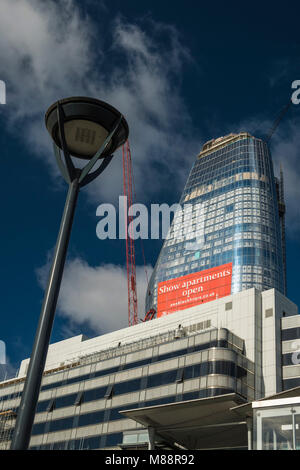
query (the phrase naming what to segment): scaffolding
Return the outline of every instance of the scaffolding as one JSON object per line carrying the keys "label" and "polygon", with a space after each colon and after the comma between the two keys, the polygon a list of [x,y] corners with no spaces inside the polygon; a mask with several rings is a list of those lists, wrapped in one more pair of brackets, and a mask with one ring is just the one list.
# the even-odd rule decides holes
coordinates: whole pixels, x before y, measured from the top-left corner
{"label": "scaffolding", "polygon": [[8,410],[0,412],[0,450],[8,450],[10,447],[11,440],[15,425],[17,415],[15,411],[11,410]]}

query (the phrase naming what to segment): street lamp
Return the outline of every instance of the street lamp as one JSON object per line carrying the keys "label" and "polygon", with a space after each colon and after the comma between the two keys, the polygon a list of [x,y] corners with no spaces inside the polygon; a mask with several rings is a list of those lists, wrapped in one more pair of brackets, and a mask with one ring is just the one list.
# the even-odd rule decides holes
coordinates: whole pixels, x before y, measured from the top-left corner
{"label": "street lamp", "polygon": [[[63,271],[79,189],[92,181],[103,172],[112,159],[114,151],[126,142],[129,132],[127,122],[118,110],[106,103],[95,99],[83,97],[73,97],[58,101],[51,106],[46,113],[45,118],[46,127],[53,140],[56,159],[60,170],[69,187],[54,254],[53,261],[44,298],[26,379],[16,422],[11,448],[15,450],[27,449],[29,444],[48,348]],[[82,168],[76,168],[72,157],[87,160],[87,164]],[[93,171],[98,159],[102,159],[100,165]]]}

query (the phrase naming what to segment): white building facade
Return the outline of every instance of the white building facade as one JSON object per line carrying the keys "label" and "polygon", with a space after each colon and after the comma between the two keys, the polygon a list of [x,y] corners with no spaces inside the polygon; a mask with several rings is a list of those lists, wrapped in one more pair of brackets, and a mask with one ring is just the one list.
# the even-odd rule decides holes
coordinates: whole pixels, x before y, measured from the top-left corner
{"label": "white building facade", "polygon": [[[206,404],[210,399],[229,400],[232,406],[260,399],[300,385],[300,366],[297,362],[297,339],[299,339],[300,319],[296,305],[274,289],[260,292],[253,288],[229,296],[156,319],[97,337],[88,339],[81,335],[50,345],[38,403],[30,445],[31,449],[96,449],[140,447],[147,447],[149,439],[147,420],[139,418],[140,413],[131,412],[132,416],[122,413],[127,410],[137,410],[147,415],[147,411],[162,407],[170,412],[174,406],[174,419],[180,416],[180,406],[185,415],[185,407]],[[29,359],[24,359],[16,378],[0,383],[0,447],[9,448],[10,435],[5,430],[6,416],[17,413]],[[170,439],[169,434],[158,433],[154,445],[171,449],[179,445],[185,448],[209,448],[210,444],[201,440],[201,433],[192,428]],[[229,443],[232,448],[247,448],[247,442],[240,441]],[[238,436],[247,436],[246,422]],[[219,448],[225,447],[220,441]]]}

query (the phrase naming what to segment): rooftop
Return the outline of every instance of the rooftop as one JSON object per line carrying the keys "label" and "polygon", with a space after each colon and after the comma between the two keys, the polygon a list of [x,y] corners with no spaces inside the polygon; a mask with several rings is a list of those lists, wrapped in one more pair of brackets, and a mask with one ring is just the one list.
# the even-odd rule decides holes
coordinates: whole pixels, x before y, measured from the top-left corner
{"label": "rooftop", "polygon": [[241,139],[245,139],[250,137],[254,137],[252,135],[246,132],[242,132],[238,133],[231,133],[225,136],[222,136],[218,138],[210,140],[204,144],[201,151],[198,156],[198,158],[202,158],[202,157],[207,155],[226,146],[230,143],[234,142]]}

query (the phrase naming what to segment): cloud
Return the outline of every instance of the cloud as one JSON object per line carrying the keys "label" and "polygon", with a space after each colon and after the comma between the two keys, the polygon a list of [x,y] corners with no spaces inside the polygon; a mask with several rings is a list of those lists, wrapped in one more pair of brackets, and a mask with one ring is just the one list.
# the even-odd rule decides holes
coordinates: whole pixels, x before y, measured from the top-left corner
{"label": "cloud", "polygon": [[16,367],[11,363],[10,359],[6,354],[6,362],[5,364],[1,364],[0,362],[0,382],[6,380],[16,377],[18,371]]}
{"label": "cloud", "polygon": [[[141,192],[144,198],[152,196],[160,187],[167,187],[171,179],[182,183],[192,159],[199,148],[199,141],[192,138],[193,133],[191,120],[180,93],[180,79],[184,65],[191,61],[188,51],[182,44],[177,30],[172,26],[156,22],[149,18],[134,24],[121,17],[109,19],[109,13],[102,8],[102,13],[110,23],[108,39],[101,37],[101,25],[96,25],[75,0],[42,1],[38,0],[2,0],[0,6],[0,75],[7,83],[7,107],[10,126],[20,126],[22,138],[36,153],[46,159],[53,174],[57,174],[49,138],[44,127],[43,117],[47,107],[59,98],[75,95],[89,95],[109,102],[120,110],[129,122],[131,147],[135,164],[135,179],[137,192]],[[120,151],[111,164],[106,175],[93,183],[85,190],[95,202],[114,199],[122,192],[122,168]]]}
{"label": "cloud", "polygon": [[[7,106],[0,111],[5,113],[8,129],[16,132],[28,149],[46,162],[52,175],[58,175],[49,137],[44,126],[44,113],[53,102],[60,98],[75,95],[92,96],[111,103],[123,113],[129,124],[137,195],[143,203],[161,190],[172,189],[182,186],[191,163],[200,144],[192,138],[193,128],[190,117],[180,93],[182,70],[192,60],[176,29],[172,26],[153,21],[150,17],[130,23],[122,16],[111,18],[101,2],[101,12],[106,31],[102,36],[103,27],[86,14],[86,9],[76,0],[0,0],[0,76],[7,84]],[[58,305],[58,312],[69,320],[70,332],[74,325],[88,323],[95,332],[110,331],[127,325],[127,288],[126,271],[123,267],[111,265],[90,266],[82,259],[76,258],[66,264]],[[121,156],[119,151],[103,176],[84,189],[93,203],[115,200],[123,190]],[[144,312],[144,294],[146,283],[143,268],[137,267],[140,317]],[[47,276],[49,265],[38,271],[40,284]]]}
{"label": "cloud", "polygon": [[[128,326],[127,293],[127,272],[124,267],[111,264],[106,264],[99,266],[91,266],[80,258],[76,258],[67,262],[64,272],[63,279],[58,301],[58,313],[69,321],[69,332],[74,330],[73,325],[82,325],[86,324],[97,334],[113,331]],[[145,297],[147,285],[144,267],[137,266],[137,279],[139,318],[144,318],[144,311]],[[38,269],[37,273],[39,284],[44,288],[47,280],[49,269],[49,262],[46,265]],[[147,272],[151,275],[152,267],[147,265]]]}

